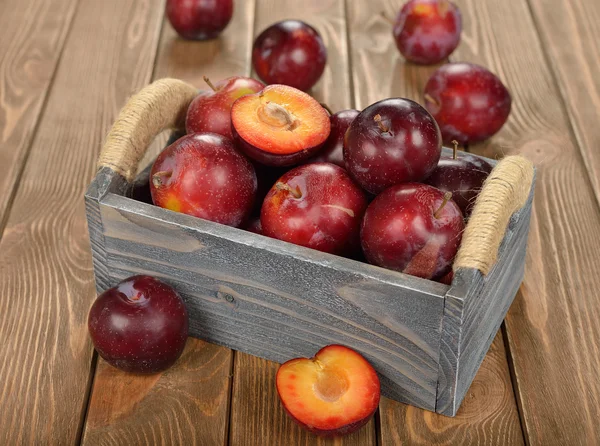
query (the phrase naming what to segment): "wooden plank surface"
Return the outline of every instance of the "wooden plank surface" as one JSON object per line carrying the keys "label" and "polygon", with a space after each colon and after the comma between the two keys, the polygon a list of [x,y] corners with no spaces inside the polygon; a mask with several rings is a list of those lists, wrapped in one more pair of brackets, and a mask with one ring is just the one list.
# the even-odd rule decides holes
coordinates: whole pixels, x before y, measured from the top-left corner
{"label": "wooden plank surface", "polygon": [[[230,444],[234,446],[241,445],[311,445],[315,444],[358,445],[375,445],[375,424],[372,420],[362,429],[354,435],[334,440],[319,440],[297,427],[283,411],[276,392],[275,383],[276,364],[241,353],[236,353],[234,368],[234,383],[232,395]],[[345,16],[344,0],[311,0],[303,2],[285,2],[274,0],[260,0],[257,6],[256,17],[255,35],[274,22],[290,18],[303,20],[312,25],[321,35],[328,49],[328,61],[322,78],[312,89],[311,94],[319,100],[328,104],[335,111],[352,107],[351,83],[350,79]]]}
{"label": "wooden plank surface", "polygon": [[385,398],[380,402],[380,413],[381,427],[379,435],[379,444],[383,446],[392,445],[462,445],[466,446],[493,445],[507,445],[516,446],[524,444],[519,418],[515,405],[502,334],[498,333],[471,386],[456,417],[452,418],[407,406]]}
{"label": "wooden plank surface", "polygon": [[0,398],[2,405],[0,424],[3,444],[73,444],[78,441],[87,400],[92,360],[92,349],[87,330],[87,312],[95,295],[82,195],[95,170],[95,163],[101,139],[114,119],[120,105],[131,91],[147,83],[151,73],[162,11],[151,8],[148,2],[128,0],[81,0],[63,51],[69,55],[61,61],[15,197],[0,246]]}
{"label": "wooden plank surface", "polygon": [[465,19],[465,39],[457,51],[455,59],[473,61],[487,66],[505,81],[513,95],[513,109],[508,123],[493,141],[473,150],[489,153],[521,153],[536,163],[538,169],[535,198],[529,240],[524,283],[505,321],[512,371],[515,381],[518,401],[527,442],[533,445],[596,444],[600,436],[600,377],[600,327],[596,322],[600,317],[600,280],[596,272],[600,266],[600,214],[583,160],[572,135],[566,112],[526,1],[516,0],[508,2],[458,0]]}
{"label": "wooden plank surface", "polygon": [[0,4],[0,237],[23,167],[65,40],[78,0],[3,0]]}
{"label": "wooden plank surface", "polygon": [[[100,360],[94,383],[85,430],[84,444],[118,443],[131,445],[152,443],[177,444],[199,444],[214,445],[227,443],[229,416],[229,403],[233,355],[230,349],[189,337],[184,354],[173,368],[153,379],[120,373]],[[254,18],[254,1],[239,0],[235,2],[233,20],[219,38],[204,42],[188,41],[179,38],[166,18],[164,18],[154,71],[154,79],[169,77],[179,78],[203,89],[207,88],[202,78],[205,74],[215,81],[232,75],[248,75],[250,71],[250,49]],[[111,393],[130,386],[143,389],[132,407],[127,399],[111,402]],[[148,150],[140,166],[150,163],[164,146],[167,135],[162,135]],[[178,394],[174,397],[169,397],[173,390]]]}
{"label": "wooden plank surface", "polygon": [[[380,11],[393,18],[403,3],[403,0],[378,0],[370,2],[348,2],[349,24],[355,99],[357,108],[363,108],[378,100],[390,97],[407,97],[422,103],[422,90],[429,76],[437,68],[434,66],[417,66],[405,62],[396,47],[391,34],[391,25],[381,16]],[[396,432],[406,423],[414,428],[403,433],[406,443],[419,442],[422,438],[431,439],[432,443],[446,441],[443,435],[436,435],[435,430],[462,431],[487,431],[488,444],[494,444],[505,435],[503,423],[497,423],[492,420],[509,420],[513,423],[518,419],[516,402],[513,395],[506,394],[506,390],[511,388],[510,374],[503,372],[508,369],[507,358],[499,355],[494,361],[487,361],[487,367],[481,368],[476,378],[479,382],[490,382],[490,389],[486,395],[467,396],[471,406],[476,408],[465,417],[461,414],[470,407],[460,410],[456,419],[440,417],[417,410],[408,410],[400,404],[382,404],[380,421],[381,444],[402,444]],[[468,45],[471,34],[468,14],[463,35]],[[434,428],[427,423],[419,422],[425,417],[434,417],[439,424]]]}
{"label": "wooden plank surface", "polygon": [[185,350],[175,366],[160,374],[140,376],[120,371],[99,359],[91,395],[83,444],[88,445],[146,445],[150,444],[191,445],[221,445],[226,443],[232,359],[230,351],[218,346],[189,338]]}
{"label": "wooden plank surface", "polygon": [[572,125],[577,142],[583,156],[597,199],[600,199],[600,133],[597,126],[600,121],[600,77],[598,71],[600,56],[600,2],[592,0],[553,1],[551,7],[546,0],[529,0],[534,20],[543,43],[543,49],[548,57],[548,64],[553,70]]}

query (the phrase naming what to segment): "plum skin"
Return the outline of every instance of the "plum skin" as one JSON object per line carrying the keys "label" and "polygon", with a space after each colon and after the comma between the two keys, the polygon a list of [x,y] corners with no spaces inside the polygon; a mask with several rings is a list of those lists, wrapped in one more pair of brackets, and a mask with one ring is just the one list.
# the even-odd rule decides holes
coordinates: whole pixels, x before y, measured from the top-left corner
{"label": "plum skin", "polygon": [[462,18],[459,9],[452,3],[447,0],[411,0],[404,5],[399,12],[394,25],[393,32],[397,48],[406,59],[414,63],[427,65],[439,63],[447,58],[457,47],[460,42],[462,27]]}
{"label": "plum skin", "polygon": [[444,65],[433,73],[426,84],[424,91],[424,102],[425,106],[437,121],[445,144],[450,144],[454,139],[463,145],[479,142],[487,139],[499,131],[508,119],[511,109],[512,99],[510,93],[499,78],[484,67],[469,63],[453,63]]}
{"label": "plum skin", "polygon": [[442,142],[439,127],[431,115],[421,106],[412,100],[401,98],[390,98],[375,103],[364,109],[352,122],[345,135],[343,151],[346,169],[361,186],[370,193],[377,194],[389,187],[403,182],[422,181],[435,169],[441,155]]}
{"label": "plum skin", "polygon": [[364,253],[369,263],[427,279],[438,279],[448,273],[460,245],[464,223],[461,210],[452,200],[448,201],[436,217],[435,213],[444,201],[444,193],[431,186],[418,183],[405,183],[391,187],[376,197],[366,210],[361,227],[361,241]]}
{"label": "plum skin", "polygon": [[327,50],[320,35],[313,27],[299,20],[286,20],[276,23],[264,30],[255,40],[252,52],[252,61],[256,72],[263,81],[270,84],[285,84],[305,91],[311,88],[320,78],[325,68],[327,57]]}
{"label": "plum skin", "polygon": [[115,367],[128,372],[147,374],[160,372],[172,366],[180,356],[184,349],[188,334],[188,314],[182,298],[172,287],[151,276],[137,275],[124,280],[117,285],[100,294],[91,307],[88,319],[88,328],[94,345],[100,356]]}
{"label": "plum skin", "polygon": [[167,0],[166,9],[166,14],[171,24],[177,33],[183,38],[193,40],[205,40],[215,38],[223,31],[230,21],[233,15],[233,0],[214,0],[210,1],[202,0]]}

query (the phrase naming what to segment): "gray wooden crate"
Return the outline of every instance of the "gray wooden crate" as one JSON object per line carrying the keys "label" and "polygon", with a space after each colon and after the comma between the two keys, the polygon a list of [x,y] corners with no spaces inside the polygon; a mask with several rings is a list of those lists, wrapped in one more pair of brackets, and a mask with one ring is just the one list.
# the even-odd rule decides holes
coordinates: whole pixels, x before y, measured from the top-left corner
{"label": "gray wooden crate", "polygon": [[346,345],[364,354],[380,375],[383,396],[450,416],[455,415],[522,281],[533,194],[533,183],[526,205],[512,216],[500,248],[496,264],[485,278],[477,269],[465,268],[457,270],[451,287],[445,285],[298,246],[160,208],[129,198],[132,188],[122,176],[105,167],[97,173],[85,196],[97,289],[101,291],[134,274],[149,274],[165,280],[181,293],[189,309],[191,336],[278,362],[301,356],[310,357],[323,346],[334,343]]}

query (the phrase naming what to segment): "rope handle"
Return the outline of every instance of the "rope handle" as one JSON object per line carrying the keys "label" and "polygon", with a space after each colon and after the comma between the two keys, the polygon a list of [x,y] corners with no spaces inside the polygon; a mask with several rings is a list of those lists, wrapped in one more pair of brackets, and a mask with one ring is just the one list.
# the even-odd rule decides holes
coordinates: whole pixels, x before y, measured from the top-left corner
{"label": "rope handle", "polygon": [[503,238],[513,213],[522,208],[527,201],[534,177],[533,163],[520,155],[506,157],[499,162],[485,181],[463,235],[462,242],[454,262],[453,269],[464,268],[476,268],[484,275],[488,273],[496,261],[500,244]]}
{"label": "rope handle", "polygon": [[169,128],[183,128],[188,106],[198,93],[197,89],[191,85],[180,80],[169,78],[165,78],[156,81],[141,90],[130,98],[128,102],[120,112],[107,137],[97,163],[98,168],[107,167],[120,174],[129,182],[133,181],[140,160],[155,137],[163,131]]}

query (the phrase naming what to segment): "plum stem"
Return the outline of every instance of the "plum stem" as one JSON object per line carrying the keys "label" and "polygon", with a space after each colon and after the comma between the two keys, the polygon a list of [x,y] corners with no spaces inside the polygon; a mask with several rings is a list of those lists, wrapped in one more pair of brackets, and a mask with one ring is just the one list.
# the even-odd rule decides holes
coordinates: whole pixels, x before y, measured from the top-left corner
{"label": "plum stem", "polygon": [[214,85],[207,76],[203,76],[203,79],[208,86],[212,89],[212,91],[216,92],[217,90]]}
{"label": "plum stem", "polygon": [[165,183],[164,182],[163,178],[167,178],[167,179],[171,177],[173,172],[171,171],[160,171],[155,173],[152,177],[152,181],[154,186],[157,188],[163,185]]}
{"label": "plum stem", "polygon": [[380,115],[378,114],[373,117],[374,121],[377,122],[378,125],[381,131],[385,133],[389,132],[389,127],[384,124]]}
{"label": "plum stem", "polygon": [[299,123],[285,107],[273,102],[268,102],[260,106],[257,111],[258,117],[263,122],[274,127],[287,127],[287,130],[292,131],[298,127]]}
{"label": "plum stem", "polygon": [[444,195],[443,200],[441,204],[437,210],[433,213],[434,218],[438,219],[440,218],[440,214],[441,212],[448,202],[452,197],[452,193],[448,191]]}
{"label": "plum stem", "polygon": [[429,101],[433,103],[438,107],[440,106],[440,102],[431,96],[430,94],[426,93],[424,95],[425,100]]}
{"label": "plum stem", "polygon": [[328,112],[330,116],[334,114],[329,106],[325,103],[320,103],[321,106]]}
{"label": "plum stem", "polygon": [[457,159],[457,155],[458,147],[459,144],[457,140],[453,140],[452,143],[454,147],[453,148],[453,159],[455,160]]}
{"label": "plum stem", "polygon": [[393,26],[394,25],[394,21],[389,17],[385,11],[381,11],[381,13],[380,14],[383,19],[391,25]]}
{"label": "plum stem", "polygon": [[275,185],[276,189],[286,191],[291,194],[294,198],[298,199],[302,197],[302,193],[297,185],[295,189],[290,186],[287,184],[281,182],[277,182]]}

